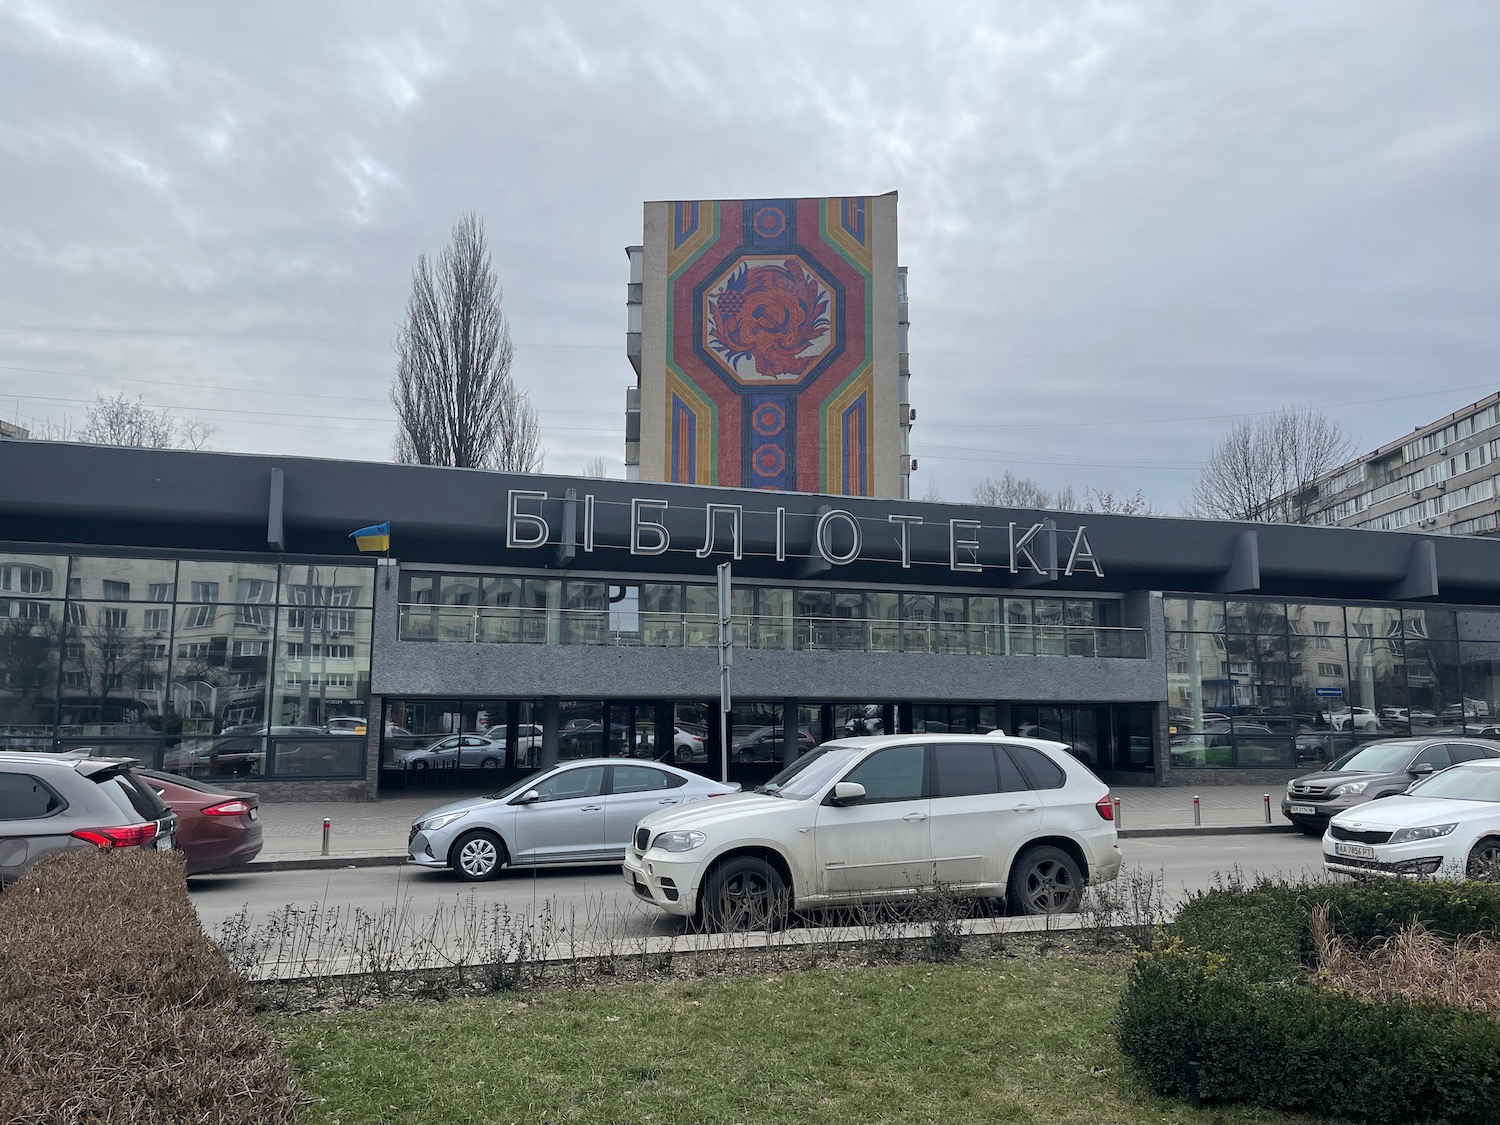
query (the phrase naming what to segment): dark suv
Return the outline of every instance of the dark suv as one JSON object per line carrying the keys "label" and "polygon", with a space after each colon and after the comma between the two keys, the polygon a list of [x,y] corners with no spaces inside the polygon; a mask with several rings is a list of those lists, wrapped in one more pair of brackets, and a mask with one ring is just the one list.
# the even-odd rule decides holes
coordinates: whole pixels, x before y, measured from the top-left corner
{"label": "dark suv", "polygon": [[1439,737],[1369,742],[1345,754],[1320,770],[1291,780],[1281,806],[1282,812],[1298,829],[1309,834],[1323,834],[1328,820],[1339,812],[1368,801],[1404,792],[1416,779],[1459,763],[1489,758],[1500,758],[1500,744],[1478,739]]}
{"label": "dark suv", "polygon": [[0,887],[15,881],[46,853],[92,846],[102,848],[143,847],[166,851],[173,847],[178,820],[153,789],[132,771],[133,759],[82,757],[76,755],[0,752]]}

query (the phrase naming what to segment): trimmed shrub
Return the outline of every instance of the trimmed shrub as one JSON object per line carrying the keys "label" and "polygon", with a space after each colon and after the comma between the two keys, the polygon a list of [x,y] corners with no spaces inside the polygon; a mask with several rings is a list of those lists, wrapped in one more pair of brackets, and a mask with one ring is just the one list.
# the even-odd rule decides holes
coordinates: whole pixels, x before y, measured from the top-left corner
{"label": "trimmed shrub", "polygon": [[1116,1020],[1118,1044],[1144,1082],[1160,1094],[1310,1112],[1384,1125],[1424,1122],[1487,1125],[1500,1121],[1500,1023],[1482,1012],[1396,999],[1377,1003],[1314,985],[1307,978],[1304,958],[1311,945],[1311,915],[1326,902],[1334,928],[1358,944],[1380,941],[1416,920],[1450,937],[1493,930],[1500,915],[1500,887],[1411,883],[1299,886],[1262,882],[1245,891],[1211,891],[1185,906],[1172,933],[1135,958]]}
{"label": "trimmed shrub", "polygon": [[186,891],[182,857],[134,850],[110,853],[88,849],[46,857],[0,897],[0,1118],[7,1123],[154,1125],[161,1123],[292,1123],[298,1098],[289,1066],[274,1041],[240,1004],[240,981],[222,952],[205,937]]}

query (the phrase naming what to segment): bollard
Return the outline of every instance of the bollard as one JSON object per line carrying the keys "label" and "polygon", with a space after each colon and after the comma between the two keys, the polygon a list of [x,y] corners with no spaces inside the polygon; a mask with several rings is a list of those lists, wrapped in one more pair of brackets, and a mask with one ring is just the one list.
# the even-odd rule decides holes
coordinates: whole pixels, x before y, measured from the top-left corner
{"label": "bollard", "polygon": [[331,824],[331,819],[326,817],[323,819],[321,855],[325,856],[329,855]]}
{"label": "bollard", "polygon": [[1120,829],[1122,813],[1121,810],[1121,800],[1117,797],[1113,797],[1113,809],[1115,826],[1117,831]]}
{"label": "bollard", "polygon": [[1198,795],[1194,795],[1192,799],[1194,819],[1195,828],[1201,826],[1201,812],[1200,799]]}
{"label": "bollard", "polygon": [[1263,797],[1265,824],[1272,824],[1271,799],[1269,794],[1265,794]]}

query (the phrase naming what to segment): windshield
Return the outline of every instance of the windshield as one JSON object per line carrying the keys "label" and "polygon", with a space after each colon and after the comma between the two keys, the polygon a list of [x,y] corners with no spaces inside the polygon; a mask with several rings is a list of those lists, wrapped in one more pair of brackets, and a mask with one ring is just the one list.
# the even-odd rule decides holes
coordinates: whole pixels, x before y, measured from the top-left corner
{"label": "windshield", "polygon": [[544,776],[554,771],[554,766],[529,774],[498,792],[487,795],[488,799],[496,800],[510,797],[533,787]]}
{"label": "windshield", "polygon": [[804,756],[756,790],[790,800],[804,800],[816,795],[836,776],[851,765],[859,752],[854,748],[833,743],[828,743]]}
{"label": "windshield", "polygon": [[1407,794],[1427,798],[1438,798],[1493,802],[1500,802],[1500,770],[1493,766],[1477,765],[1460,765],[1435,773],[1409,788]]}
{"label": "windshield", "polygon": [[1354,771],[1380,773],[1396,772],[1404,768],[1406,761],[1418,744],[1410,742],[1398,741],[1367,744],[1352,751],[1333,762],[1328,768],[1333,771]]}

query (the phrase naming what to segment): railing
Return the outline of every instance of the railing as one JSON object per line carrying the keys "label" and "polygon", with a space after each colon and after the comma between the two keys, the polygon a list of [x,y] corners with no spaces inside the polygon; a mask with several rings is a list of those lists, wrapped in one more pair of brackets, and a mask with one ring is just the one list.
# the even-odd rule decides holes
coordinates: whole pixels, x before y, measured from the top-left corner
{"label": "railing", "polygon": [[[934,653],[1004,656],[1040,656],[1143,659],[1146,655],[1145,630],[1133,628],[985,622],[807,617],[785,618],[733,617],[734,641],[737,647],[757,650]],[[717,645],[718,627],[714,613],[666,613],[453,606],[403,603],[399,609],[399,636],[402,641],[469,643],[502,643],[677,648],[710,648]]]}

